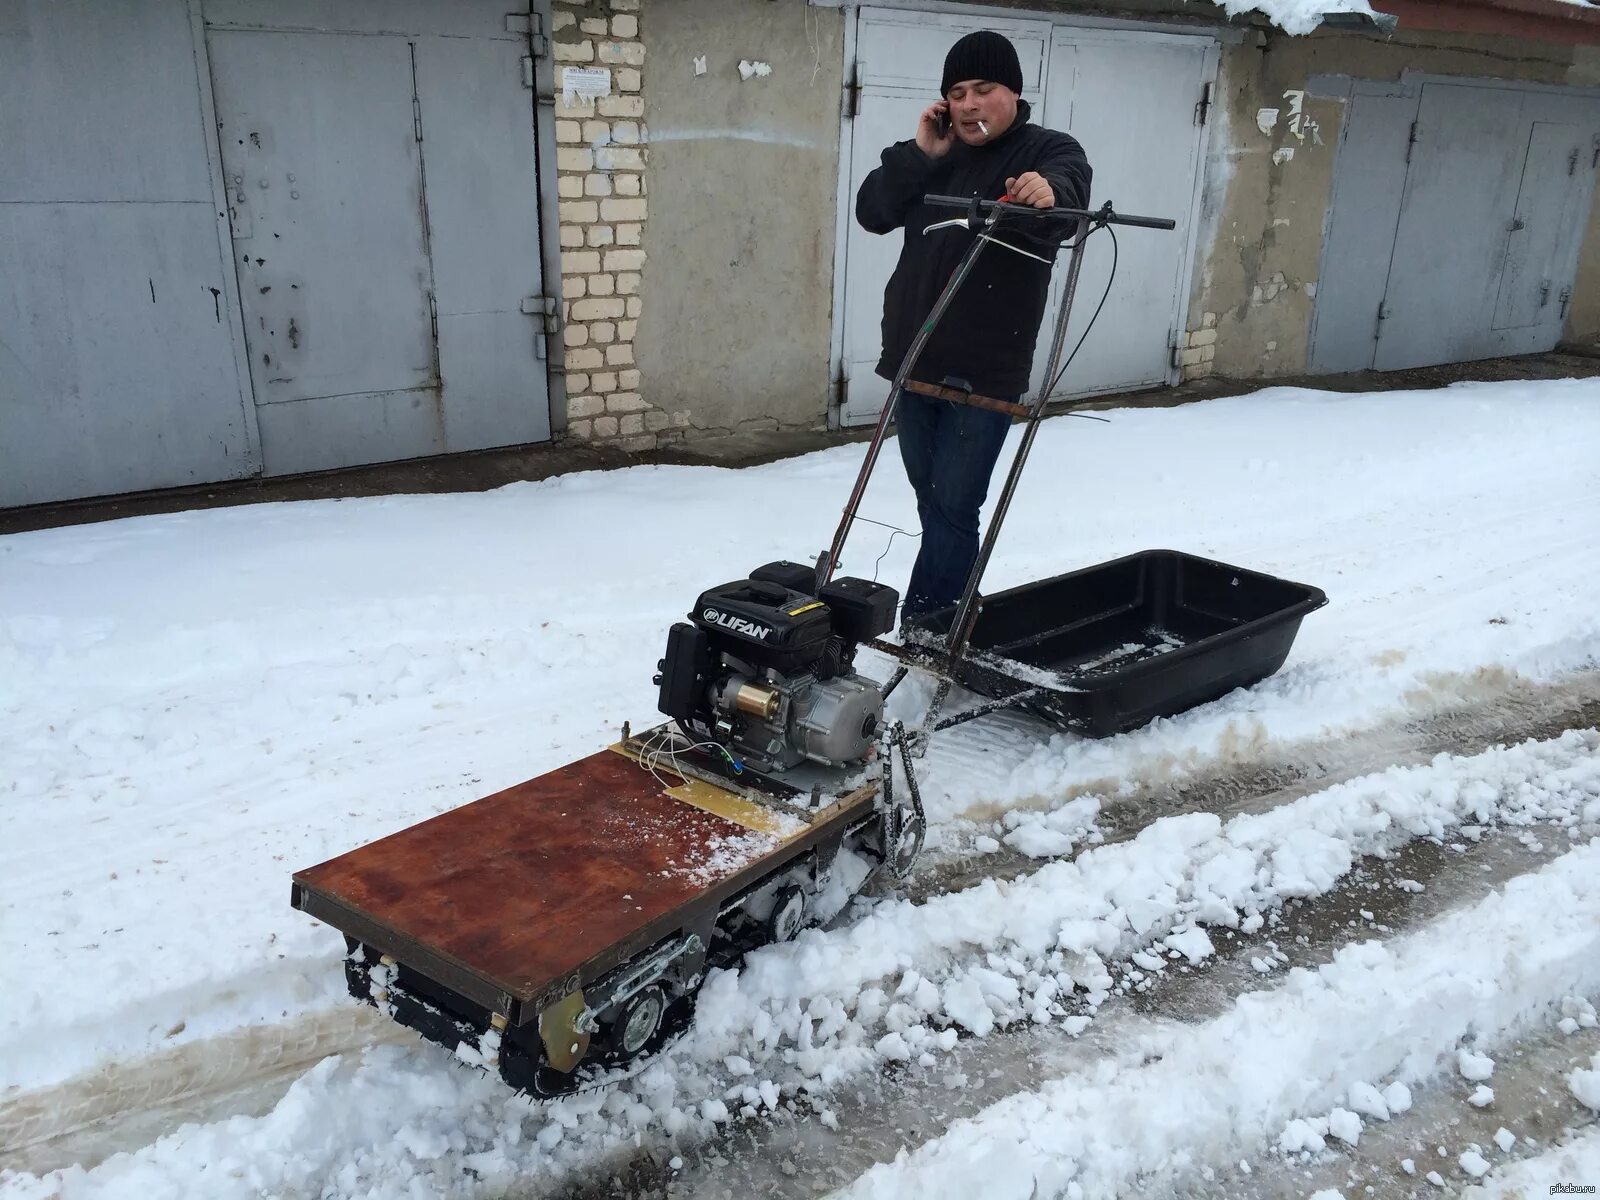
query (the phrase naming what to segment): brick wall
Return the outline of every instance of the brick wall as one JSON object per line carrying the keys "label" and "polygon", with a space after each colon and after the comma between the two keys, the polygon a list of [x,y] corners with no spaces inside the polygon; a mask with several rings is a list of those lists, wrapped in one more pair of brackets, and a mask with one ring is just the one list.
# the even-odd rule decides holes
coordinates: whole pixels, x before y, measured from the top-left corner
{"label": "brick wall", "polygon": [[[555,0],[552,22],[563,308],[568,400],[568,437],[640,451],[681,440],[688,423],[688,412],[666,413],[651,405],[635,359],[634,342],[642,306],[643,233],[648,214],[646,103],[644,89],[646,54],[641,32],[641,0]],[[587,101],[564,102],[561,72],[566,65],[604,68],[611,73],[611,95]]]}
{"label": "brick wall", "polygon": [[1179,361],[1184,381],[1205,378],[1213,373],[1216,349],[1218,313],[1207,312],[1202,315],[1202,327],[1186,333],[1184,342],[1180,347]]}

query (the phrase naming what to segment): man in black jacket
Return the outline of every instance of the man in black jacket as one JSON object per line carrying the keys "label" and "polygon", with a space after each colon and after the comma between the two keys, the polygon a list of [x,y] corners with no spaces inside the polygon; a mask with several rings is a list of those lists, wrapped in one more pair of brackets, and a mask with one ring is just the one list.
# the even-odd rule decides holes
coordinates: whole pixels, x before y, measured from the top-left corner
{"label": "man in black jacket", "polygon": [[[978,553],[979,511],[1011,420],[1006,414],[909,390],[909,381],[948,387],[980,397],[1014,400],[1026,392],[1058,240],[1071,231],[1054,221],[1015,220],[998,226],[996,236],[1028,254],[988,245],[922,352],[895,407],[902,458],[918,501],[923,541],[903,601],[902,619],[908,620],[957,602]],[[940,100],[921,112],[915,138],[888,147],[859,190],[855,214],[864,228],[880,235],[904,227],[904,247],[885,293],[879,375],[891,379],[974,235],[958,228],[923,235],[923,227],[956,214],[923,204],[925,193],[1011,200],[1041,208],[1087,206],[1092,171],[1077,140],[1030,123],[1017,51],[1003,35],[985,30],[960,38],[946,55]]]}

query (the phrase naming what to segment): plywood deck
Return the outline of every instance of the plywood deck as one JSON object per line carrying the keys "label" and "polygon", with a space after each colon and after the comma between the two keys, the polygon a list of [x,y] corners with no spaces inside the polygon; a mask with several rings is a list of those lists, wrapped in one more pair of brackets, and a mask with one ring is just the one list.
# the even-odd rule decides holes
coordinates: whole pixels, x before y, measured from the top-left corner
{"label": "plywood deck", "polygon": [[[779,850],[788,839],[757,823],[707,811],[677,785],[671,794],[632,757],[608,749],[469,804],[296,874],[295,884],[393,934],[523,1002],[621,943],[658,926],[669,933],[708,890]],[[338,925],[325,903],[311,910]],[[677,775],[657,769],[669,786],[681,784]]]}

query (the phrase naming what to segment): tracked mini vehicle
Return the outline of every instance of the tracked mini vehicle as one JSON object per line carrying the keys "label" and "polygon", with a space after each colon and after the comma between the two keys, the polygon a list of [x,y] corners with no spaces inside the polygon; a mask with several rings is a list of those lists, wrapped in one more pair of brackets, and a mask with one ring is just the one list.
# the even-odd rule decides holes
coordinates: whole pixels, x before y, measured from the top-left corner
{"label": "tracked mini vehicle", "polygon": [[[980,599],[978,589],[1052,389],[1025,406],[935,389],[951,402],[1003,407],[1025,421],[1024,432],[960,603],[893,640],[898,594],[876,582],[835,574],[904,385],[927,339],[978,256],[1010,222],[1057,217],[1073,228],[1066,291],[1056,323],[1046,380],[1055,380],[1087,235],[1117,224],[1171,229],[1172,222],[1099,211],[1022,208],[1003,202],[927,197],[965,212],[943,225],[975,236],[903,362],[831,546],[812,563],[774,562],[702,593],[685,620],[672,626],[654,678],[665,722],[566,765],[295,874],[291,903],[346,935],[345,975],[352,994],[521,1091],[557,1096],[653,1050],[691,1019],[695,994],[708,971],[833,916],[876,877],[904,878],[918,858],[926,826],[915,774],[917,758],[938,731],[1006,707],[1022,707],[1087,736],[1107,736],[1255,683],[1282,665],[1303,616],[1326,602],[1320,590],[1173,551],[1147,551]],[[928,710],[913,730],[885,718],[885,700],[911,669],[938,680]],[[864,646],[899,662],[883,682],[856,669]],[[957,683],[980,698],[958,712],[944,711]]]}

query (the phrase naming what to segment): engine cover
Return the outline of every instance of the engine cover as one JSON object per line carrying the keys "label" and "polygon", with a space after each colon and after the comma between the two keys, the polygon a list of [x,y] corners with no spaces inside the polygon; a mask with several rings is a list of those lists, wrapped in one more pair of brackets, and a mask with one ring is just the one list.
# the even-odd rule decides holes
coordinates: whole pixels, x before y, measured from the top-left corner
{"label": "engine cover", "polygon": [[747,709],[736,713],[738,689],[748,686],[741,677],[733,676],[720,693],[717,704],[732,728],[727,744],[751,764],[765,770],[784,771],[808,760],[826,766],[843,766],[864,759],[874,744],[882,719],[883,699],[877,683],[851,673],[820,682],[807,674],[757,686],[777,696],[769,716],[751,714]]}
{"label": "engine cover", "polygon": [[814,594],[799,587],[815,585],[815,569],[779,561],[758,569],[750,578],[720,585],[701,593],[688,622],[673,625],[657,679],[660,710],[679,720],[698,740],[714,739],[757,769],[782,772],[807,761],[837,768],[864,760],[872,751],[882,719],[883,699],[879,684],[853,671],[856,647],[892,627],[898,596],[893,589],[864,579],[835,579]]}
{"label": "engine cover", "polygon": [[814,761],[831,765],[842,765],[863,759],[873,747],[882,718],[884,701],[878,684],[859,675],[853,674],[811,685],[797,696],[791,711],[789,726],[792,743]]}
{"label": "engine cover", "polygon": [[702,593],[690,618],[743,660],[758,668],[769,668],[785,674],[804,670],[821,654],[834,629],[828,607],[819,600],[770,581],[746,580],[721,585]]}

